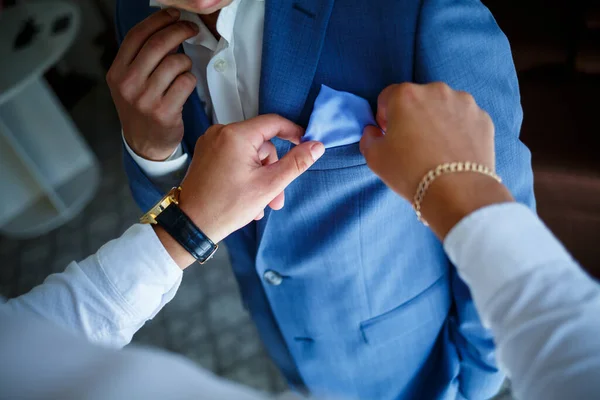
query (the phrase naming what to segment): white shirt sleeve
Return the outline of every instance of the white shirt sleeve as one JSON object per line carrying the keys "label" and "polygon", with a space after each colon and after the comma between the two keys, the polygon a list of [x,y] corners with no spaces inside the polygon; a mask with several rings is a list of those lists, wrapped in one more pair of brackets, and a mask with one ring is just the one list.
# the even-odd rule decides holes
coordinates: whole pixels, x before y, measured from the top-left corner
{"label": "white shirt sleeve", "polygon": [[444,244],[446,251],[465,282],[469,285],[477,308],[484,323],[492,329],[498,349],[498,361],[511,379],[516,397],[524,399],[596,398],[600,390],[600,317],[600,287],[582,270],[558,241],[536,216],[525,206],[513,203],[492,206],[479,210],[462,220],[448,235]]}
{"label": "white shirt sleeve", "polygon": [[[63,273],[51,275],[45,282],[27,294],[5,302],[0,296],[0,399],[42,399],[46,398],[87,399],[211,399],[266,400],[267,395],[214,376],[178,355],[133,346],[120,351],[106,346],[121,347],[128,343],[132,336],[147,319],[151,318],[173,297],[181,282],[182,272],[170,257],[149,225],[134,225],[120,238],[107,243],[94,255],[79,263],[72,262]],[[92,345],[89,340],[105,346]]]}
{"label": "white shirt sleeve", "polygon": [[0,399],[44,399],[49,398],[72,399],[206,399],[267,400],[266,395],[219,378],[201,369],[181,356],[159,351],[132,347],[120,351],[92,345],[81,338],[26,314],[7,315],[0,310]]}
{"label": "white shirt sleeve", "polygon": [[107,243],[95,254],[80,262],[71,262],[63,273],[50,275],[43,284],[36,287],[26,294],[8,301],[0,306],[0,310],[9,314],[34,314],[51,321],[94,342],[117,347],[125,346],[144,323],[155,316],[174,296],[181,282],[183,272],[172,259],[150,225],[134,225],[120,238]]}
{"label": "white shirt sleeve", "polygon": [[166,192],[180,183],[184,177],[189,165],[189,158],[188,154],[184,152],[181,144],[178,146],[170,157],[163,161],[153,161],[145,159],[136,154],[130,147],[122,134],[123,142],[125,146],[126,150],[140,168],[157,188],[163,192]]}

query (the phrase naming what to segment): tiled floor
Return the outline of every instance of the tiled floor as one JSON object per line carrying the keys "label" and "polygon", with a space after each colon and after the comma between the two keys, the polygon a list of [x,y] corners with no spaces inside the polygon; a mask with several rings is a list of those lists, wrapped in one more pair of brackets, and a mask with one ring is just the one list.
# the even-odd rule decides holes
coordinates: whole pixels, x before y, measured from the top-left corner
{"label": "tiled floor", "polygon": [[[279,373],[266,355],[248,314],[243,310],[235,280],[230,267],[226,251],[220,251],[213,262],[204,267],[192,267],[185,271],[183,282],[177,295],[154,320],[149,322],[134,338],[135,343],[160,347],[186,355],[204,367],[233,380],[270,392],[282,392],[286,386]],[[40,238],[18,241],[0,237],[0,258],[4,264],[0,270],[0,294],[11,297],[24,293],[42,282],[49,273],[62,271],[71,260],[80,259],[96,251],[103,243],[118,236],[137,220],[139,212],[131,197],[122,168],[120,126],[107,90],[101,85],[72,110],[74,119],[100,160],[103,173],[99,193],[81,215],[65,226]],[[504,394],[500,399],[509,400],[510,395]]]}

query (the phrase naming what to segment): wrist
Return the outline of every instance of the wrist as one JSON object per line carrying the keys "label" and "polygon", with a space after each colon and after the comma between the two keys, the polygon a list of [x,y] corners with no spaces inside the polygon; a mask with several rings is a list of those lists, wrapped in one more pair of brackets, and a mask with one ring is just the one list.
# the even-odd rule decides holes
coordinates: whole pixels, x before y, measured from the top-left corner
{"label": "wrist", "polygon": [[165,249],[169,254],[175,263],[183,270],[184,270],[191,265],[196,261],[194,257],[185,249],[173,238],[159,225],[152,225],[155,233]]}
{"label": "wrist", "polygon": [[[221,236],[216,236],[212,229],[203,231],[198,225],[212,227],[212,225],[198,224],[198,218],[192,218],[196,216],[185,206],[181,207],[181,187],[173,189],[145,214],[140,218],[140,222],[147,224],[152,224],[156,235],[172,258],[177,263],[181,269],[185,269],[197,260],[202,265],[211,258],[218,249],[217,240],[221,240]],[[194,204],[187,200],[184,204]]]}
{"label": "wrist", "polygon": [[167,161],[169,159],[175,154],[180,147],[181,142],[164,145],[160,147],[156,147],[148,144],[149,143],[139,143],[134,140],[123,132],[123,137],[127,146],[134,154],[143,159],[148,161],[159,162]]}
{"label": "wrist", "polygon": [[423,201],[421,210],[423,217],[439,238],[443,240],[449,231],[466,216],[479,209],[489,205],[515,201],[506,187],[490,177],[481,174],[470,172],[462,172],[441,176],[432,183]]}
{"label": "wrist", "polygon": [[218,216],[210,212],[210,207],[206,203],[199,199],[189,195],[182,185],[182,189],[179,200],[179,207],[208,238],[215,243],[221,242],[229,233],[222,231],[222,224],[218,221]]}

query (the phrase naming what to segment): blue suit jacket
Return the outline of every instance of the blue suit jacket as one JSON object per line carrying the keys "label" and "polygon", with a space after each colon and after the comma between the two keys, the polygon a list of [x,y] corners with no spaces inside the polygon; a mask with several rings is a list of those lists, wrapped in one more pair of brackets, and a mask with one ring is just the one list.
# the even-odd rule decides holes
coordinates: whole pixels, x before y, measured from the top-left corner
{"label": "blue suit jacket", "polygon": [[[376,399],[490,398],[498,389],[504,377],[495,368],[493,339],[480,323],[468,290],[450,265],[437,238],[417,220],[409,204],[394,194],[367,168],[356,144],[329,149],[318,163],[287,189],[285,209],[267,213],[264,219],[237,232],[226,241],[243,298],[252,315],[268,351],[292,385],[304,385],[317,394],[331,393],[355,398]],[[444,81],[454,88],[469,91],[494,120],[496,128],[497,170],[518,200],[534,206],[530,153],[518,139],[522,118],[519,92],[509,44],[487,9],[477,0],[267,0],[260,91],[260,113],[277,113],[305,126],[321,84],[366,98],[375,110],[377,97],[381,90],[391,83]],[[125,165],[135,199],[144,210],[152,206],[162,195],[125,152]],[[211,124],[194,92],[184,109],[185,133],[184,144],[188,150]],[[117,22],[120,39],[135,24],[154,11],[148,7],[148,0],[122,0],[118,3]],[[262,275],[272,269],[285,277],[281,286],[271,286]],[[290,149],[288,142],[273,140],[281,156]]]}

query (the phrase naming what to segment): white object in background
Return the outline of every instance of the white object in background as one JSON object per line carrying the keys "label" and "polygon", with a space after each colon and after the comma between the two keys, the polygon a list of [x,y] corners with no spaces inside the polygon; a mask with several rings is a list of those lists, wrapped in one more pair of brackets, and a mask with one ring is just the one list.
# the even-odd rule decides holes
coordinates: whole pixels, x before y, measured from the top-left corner
{"label": "white object in background", "polygon": [[[51,1],[27,1],[18,6],[3,11],[0,17],[0,192],[2,196],[0,210],[0,233],[16,237],[30,237],[43,234],[70,220],[89,202],[97,190],[100,174],[99,167],[95,157],[56,97],[43,78],[44,72],[59,60],[75,39],[80,23],[79,11],[72,3],[61,0]],[[32,19],[39,30],[29,45],[15,49],[14,44],[20,30],[28,19]],[[54,23],[64,17],[69,17],[69,24],[53,34]]]}

